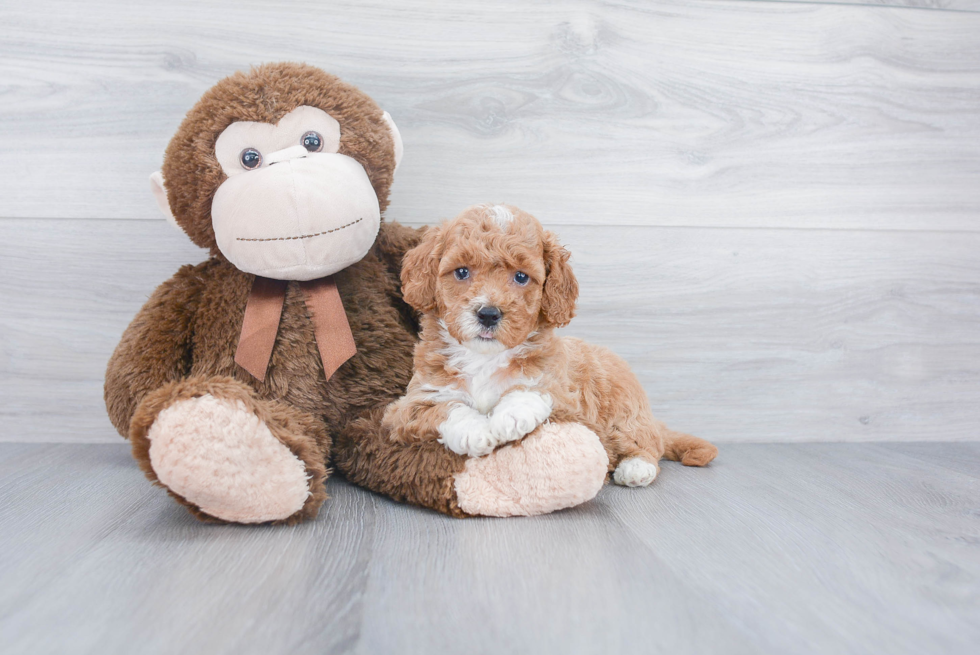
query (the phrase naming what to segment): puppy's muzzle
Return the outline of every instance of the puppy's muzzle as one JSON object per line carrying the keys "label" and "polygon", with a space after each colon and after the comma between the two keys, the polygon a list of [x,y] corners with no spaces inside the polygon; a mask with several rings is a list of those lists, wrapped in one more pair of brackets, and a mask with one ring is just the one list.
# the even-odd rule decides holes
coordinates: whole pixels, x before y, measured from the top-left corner
{"label": "puppy's muzzle", "polygon": [[492,306],[486,306],[481,308],[475,313],[480,324],[488,329],[496,327],[499,323],[503,315],[500,309]]}

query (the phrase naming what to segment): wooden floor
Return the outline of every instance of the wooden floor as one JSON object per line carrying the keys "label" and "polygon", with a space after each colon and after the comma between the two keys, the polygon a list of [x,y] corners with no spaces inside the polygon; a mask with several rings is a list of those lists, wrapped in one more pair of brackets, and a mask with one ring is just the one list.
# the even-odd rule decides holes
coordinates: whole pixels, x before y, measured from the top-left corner
{"label": "wooden floor", "polygon": [[456,520],[394,503],[336,479],[330,482],[331,499],[315,522],[292,528],[212,526],[199,523],[142,478],[124,445],[0,444],[0,653],[19,653],[597,653],[970,653],[980,641],[980,443],[728,445],[708,470],[692,470],[668,463],[652,489],[634,490],[606,487],[595,501],[570,511],[532,519]]}

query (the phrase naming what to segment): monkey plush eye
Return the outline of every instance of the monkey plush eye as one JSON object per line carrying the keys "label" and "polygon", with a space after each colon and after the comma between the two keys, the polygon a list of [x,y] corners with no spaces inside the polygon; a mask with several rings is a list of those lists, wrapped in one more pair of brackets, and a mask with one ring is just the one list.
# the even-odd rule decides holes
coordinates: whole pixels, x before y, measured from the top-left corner
{"label": "monkey plush eye", "polygon": [[454,270],[454,275],[457,280],[462,281],[468,279],[470,275],[469,269],[465,267],[461,267]]}
{"label": "monkey plush eye", "polygon": [[529,276],[525,273],[520,271],[515,273],[514,277],[514,281],[521,286],[525,286],[529,280]]}
{"label": "monkey plush eye", "polygon": [[258,168],[262,162],[262,156],[260,152],[253,148],[247,148],[241,152],[240,159],[242,167],[248,170],[252,170]]}
{"label": "monkey plush eye", "polygon": [[310,152],[319,152],[323,146],[323,140],[320,134],[315,131],[308,131],[303,136],[301,142],[304,147]]}

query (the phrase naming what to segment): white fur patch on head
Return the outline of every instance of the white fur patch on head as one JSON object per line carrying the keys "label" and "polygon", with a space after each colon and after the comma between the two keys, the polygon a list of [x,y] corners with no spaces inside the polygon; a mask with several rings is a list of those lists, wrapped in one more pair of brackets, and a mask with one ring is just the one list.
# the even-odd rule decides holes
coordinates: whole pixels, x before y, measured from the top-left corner
{"label": "white fur patch on head", "polygon": [[487,209],[490,217],[502,228],[506,229],[514,219],[512,212],[506,207],[502,205],[490,205]]}
{"label": "white fur patch on head", "polygon": [[658,466],[654,463],[647,462],[639,457],[632,457],[624,460],[618,465],[614,472],[613,477],[614,482],[619,485],[632,487],[647,486],[653,482],[658,473]]}

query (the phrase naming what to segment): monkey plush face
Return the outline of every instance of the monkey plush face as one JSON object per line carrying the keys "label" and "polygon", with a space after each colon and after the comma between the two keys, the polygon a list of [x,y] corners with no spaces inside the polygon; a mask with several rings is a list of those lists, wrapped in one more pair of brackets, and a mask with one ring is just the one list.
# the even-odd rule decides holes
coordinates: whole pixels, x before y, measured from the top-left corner
{"label": "monkey plush face", "polygon": [[159,202],[196,243],[222,255],[241,270],[268,278],[306,280],[330,275],[360,260],[373,245],[402,147],[394,122],[363,93],[318,69],[300,64],[272,64],[228,77],[209,91],[188,115],[166,152],[163,174],[152,177]]}
{"label": "monkey plush face", "polygon": [[374,244],[381,218],[378,198],[362,165],[352,157],[340,153],[340,123],[328,113],[315,107],[301,106],[286,114],[277,125],[246,121],[233,123],[216,138],[215,154],[227,179],[217,188],[211,208],[212,222],[218,248],[239,269],[266,277],[305,280],[330,275],[360,260]]}

